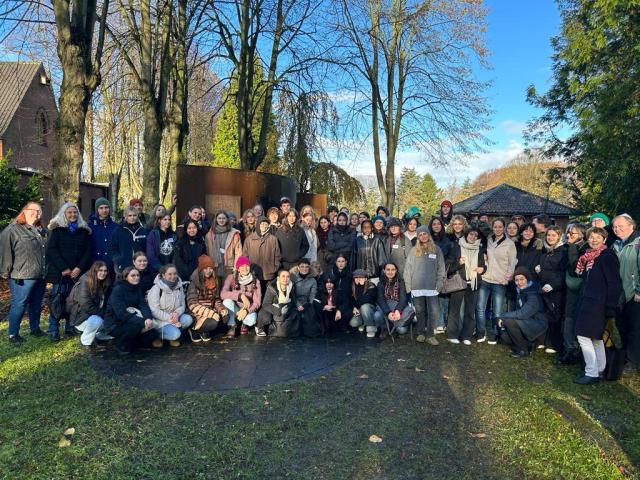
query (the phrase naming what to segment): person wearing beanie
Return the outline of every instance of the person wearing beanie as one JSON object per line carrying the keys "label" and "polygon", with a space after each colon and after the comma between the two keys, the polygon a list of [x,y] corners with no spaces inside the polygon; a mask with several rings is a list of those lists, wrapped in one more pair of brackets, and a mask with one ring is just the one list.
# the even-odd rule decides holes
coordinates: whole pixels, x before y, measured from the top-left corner
{"label": "person wearing beanie", "polygon": [[527,267],[517,267],[514,272],[514,279],[517,290],[517,303],[515,311],[500,313],[497,318],[501,341],[512,348],[512,357],[517,358],[529,356],[535,343],[543,341],[548,327],[548,322],[540,289],[537,283],[533,281],[533,276]]}
{"label": "person wearing beanie", "polygon": [[303,334],[308,337],[316,337],[320,335],[320,326],[316,314],[315,304],[318,292],[317,272],[312,268],[308,259],[302,258],[298,263],[298,265],[292,268],[290,278],[294,286],[296,297],[296,307],[301,329]]}
{"label": "person wearing beanie", "polygon": [[443,200],[440,207],[439,217],[445,227],[450,223],[453,216],[453,207],[452,202],[448,200]]}
{"label": "person wearing beanie", "polygon": [[351,264],[352,268],[365,270],[373,283],[377,284],[381,271],[383,265],[387,262],[387,258],[383,243],[379,236],[375,235],[373,231],[373,226],[371,220],[366,220],[361,223],[361,235],[356,237],[354,244],[354,250],[351,256]]}
{"label": "person wearing beanie", "polygon": [[261,305],[262,295],[260,282],[254,273],[251,268],[251,262],[249,258],[245,256],[240,256],[236,261],[234,273],[227,276],[220,295],[223,301],[223,305],[229,310],[229,316],[227,338],[234,338],[236,334],[237,323],[241,323],[240,334],[244,335],[249,332],[249,328],[255,326],[257,319],[257,313]]}
{"label": "person wearing beanie", "polygon": [[92,262],[99,261],[105,262],[110,271],[113,272],[113,263],[111,258],[108,253],[108,248],[109,242],[114,232],[118,226],[113,220],[111,216],[111,205],[107,198],[101,197],[95,201],[95,210],[90,215],[87,222],[91,230],[91,254]]}
{"label": "person wearing beanie", "polygon": [[347,214],[343,212],[340,212],[337,217],[337,222],[335,226],[329,230],[327,241],[327,250],[329,254],[328,262],[333,263],[339,254],[343,254],[349,263],[353,247],[354,241],[356,237],[356,232],[350,228]]}
{"label": "person wearing beanie", "polygon": [[605,229],[607,231],[606,244],[607,247],[611,248],[616,239],[616,236],[613,230],[610,219],[607,215],[601,212],[595,212],[590,216],[589,223],[592,227],[597,227]]}
{"label": "person wearing beanie", "polygon": [[400,277],[403,277],[406,258],[412,246],[411,241],[402,233],[402,223],[400,219],[395,217],[390,217],[387,222],[387,228],[388,236],[384,240],[384,244],[387,260],[396,264],[398,268]]}
{"label": "person wearing beanie", "polygon": [[383,242],[387,235],[386,227],[387,223],[386,217],[381,215],[377,215],[372,218],[373,230],[374,235],[378,236]]}
{"label": "person wearing beanie", "polygon": [[366,338],[374,338],[378,327],[376,323],[375,315],[378,291],[376,285],[369,281],[366,270],[356,269],[353,273],[353,282],[351,292],[352,317],[349,323],[352,328],[357,328],[361,331],[366,331]]}
{"label": "person wearing beanie", "polygon": [[197,258],[197,268],[190,277],[190,283],[187,291],[186,300],[187,307],[193,318],[193,322],[189,331],[192,342],[208,342],[210,338],[210,333],[217,329],[219,325],[226,325],[229,320],[229,311],[223,304],[219,295],[215,272],[215,262],[207,255],[203,255]]}
{"label": "person wearing beanie", "polygon": [[242,255],[248,258],[254,266],[254,274],[260,282],[262,295],[266,292],[267,283],[275,278],[277,272],[280,266],[281,258],[281,253],[279,244],[277,239],[270,229],[270,221],[263,216],[256,219],[257,229],[249,235],[243,244]]}

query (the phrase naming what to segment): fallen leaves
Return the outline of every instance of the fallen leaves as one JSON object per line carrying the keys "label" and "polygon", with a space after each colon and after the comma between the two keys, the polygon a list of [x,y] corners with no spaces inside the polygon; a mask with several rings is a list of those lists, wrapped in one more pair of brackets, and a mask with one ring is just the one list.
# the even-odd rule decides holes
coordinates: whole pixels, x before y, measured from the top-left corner
{"label": "fallen leaves", "polygon": [[406,359],[398,358],[397,361],[400,362],[404,362],[408,361]]}
{"label": "fallen leaves", "polygon": [[370,377],[365,373],[364,373],[357,378],[361,379],[367,379]]}
{"label": "fallen leaves", "polygon": [[418,367],[415,367],[415,372],[424,372],[427,371]]}
{"label": "fallen leaves", "polygon": [[369,437],[369,442],[374,443],[380,443],[384,440],[382,438],[377,435],[373,434]]}
{"label": "fallen leaves", "polygon": [[75,434],[75,428],[73,427],[69,427],[71,428],[67,428],[64,432],[64,435],[66,435],[70,436]]}
{"label": "fallen leaves", "polygon": [[592,400],[592,397],[588,395],[584,394],[581,393],[580,396],[582,399],[587,401]]}
{"label": "fallen leaves", "polygon": [[71,441],[69,437],[70,437],[75,434],[75,429],[74,427],[70,427],[66,429],[65,429],[63,433],[63,434],[58,441],[57,446],[60,448],[67,448],[71,446]]}
{"label": "fallen leaves", "polygon": [[476,438],[486,438],[487,436],[486,434],[481,432],[479,433],[473,433],[469,432],[470,436]]}

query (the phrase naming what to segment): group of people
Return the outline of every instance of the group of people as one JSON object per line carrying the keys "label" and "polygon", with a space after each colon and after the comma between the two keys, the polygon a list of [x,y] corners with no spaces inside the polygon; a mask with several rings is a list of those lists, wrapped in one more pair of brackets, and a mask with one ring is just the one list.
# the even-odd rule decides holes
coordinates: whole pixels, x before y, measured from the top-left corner
{"label": "group of people", "polygon": [[24,339],[18,334],[22,317],[28,309],[31,335],[41,336],[40,312],[47,283],[51,283],[48,333],[52,341],[59,341],[63,319],[65,336],[79,334],[82,346],[91,350],[97,341],[112,339],[118,352],[127,354],[140,344],[160,348],[165,341],[176,348],[184,336],[195,342],[208,342],[218,332],[230,338],[251,333],[260,336],[319,336],[335,330],[358,329],[370,338],[406,333],[413,328],[418,342],[438,346],[437,333],[444,333],[449,343],[469,345],[473,342],[510,345],[513,357],[527,357],[536,347],[557,355],[558,364],[578,363],[582,357],[586,366],[577,383],[594,383],[600,379],[606,366],[603,336],[611,333],[614,318],[627,356],[627,372],[640,367],[640,240],[635,221],[625,213],[611,220],[603,213],[592,214],[588,226],[574,221],[563,231],[542,214],[528,222],[519,214],[507,220],[480,215],[470,223],[463,215],[455,215],[449,200],[423,225],[420,210],[411,206],[401,220],[382,205],[373,215],[332,207],[318,219],[311,205],[296,211],[288,198],[282,198],[279,206],[264,210],[261,204],[245,211],[240,219],[221,209],[209,218],[203,207],[194,204],[182,222],[173,229],[170,210],[158,204],[146,218],[141,200],[132,199],[118,223],[112,218],[109,200],[97,199],[94,213],[85,222],[75,203],[65,203],[45,228],[41,223],[42,207],[32,201],[0,235],[0,274],[10,280],[9,341],[18,344]]}

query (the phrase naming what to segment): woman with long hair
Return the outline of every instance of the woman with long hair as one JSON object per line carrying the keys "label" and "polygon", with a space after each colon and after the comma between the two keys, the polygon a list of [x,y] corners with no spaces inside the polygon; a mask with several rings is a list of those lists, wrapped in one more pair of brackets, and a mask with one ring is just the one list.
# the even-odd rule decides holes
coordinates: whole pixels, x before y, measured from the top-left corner
{"label": "woman with long hair", "polygon": [[421,226],[418,230],[418,241],[409,253],[405,265],[404,279],[407,292],[410,293],[417,318],[418,342],[426,342],[434,346],[440,345],[435,336],[436,322],[440,315],[439,293],[442,289],[446,276],[445,260],[442,251],[432,239],[427,226]]}
{"label": "woman with long hair", "polygon": [[309,243],[305,233],[299,224],[299,216],[297,211],[293,208],[291,208],[284,219],[281,227],[277,230],[275,235],[278,240],[282,257],[282,266],[287,269],[297,265],[298,261],[306,255],[309,249]]}
{"label": "woman with long hair", "polygon": [[267,285],[267,290],[263,302],[262,307],[258,315],[256,330],[256,335],[262,337],[267,336],[267,328],[269,335],[280,337],[293,337],[298,335],[299,331],[299,322],[297,321],[296,296],[296,290],[290,278],[290,273],[285,269],[280,269],[275,279]]}
{"label": "woman with long hair", "polygon": [[94,341],[97,333],[103,325],[106,312],[108,298],[111,291],[111,280],[106,262],[96,261],[74,286],[66,302],[66,306],[71,324],[81,332],[80,342],[83,348],[90,349],[94,347]]}
{"label": "woman with long hair", "polygon": [[236,335],[236,326],[238,322],[241,324],[240,333],[242,335],[249,333],[249,328],[255,326],[257,319],[257,313],[260,308],[262,296],[260,281],[252,270],[250,258],[241,255],[236,262],[235,269],[235,273],[227,277],[220,293],[224,306],[229,310],[229,329],[226,336],[233,339]]}
{"label": "woman with long hair", "polygon": [[327,265],[331,265],[330,255],[327,248],[328,237],[332,227],[331,223],[328,216],[324,215],[319,218],[316,233],[318,240],[318,253],[317,258],[322,271],[326,271]]}
{"label": "woman with long hair", "polygon": [[177,239],[177,237],[172,228],[170,215],[167,214],[160,217],[155,217],[155,223],[152,230],[147,237],[147,244],[146,253],[150,264],[155,270],[159,270],[162,266],[173,262],[174,249]]}
{"label": "woman with long hair", "polygon": [[366,220],[361,223],[361,229],[362,235],[356,237],[354,244],[354,250],[351,256],[351,265],[353,270],[360,269],[365,270],[373,283],[377,284],[383,266],[387,261],[386,253],[384,247],[383,240],[373,232],[373,225],[370,220]]}
{"label": "woman with long hair", "polygon": [[236,259],[242,255],[242,245],[239,231],[231,226],[228,213],[222,210],[218,210],[215,215],[214,222],[205,238],[207,254],[213,259],[216,265],[216,275],[219,286],[223,284],[227,276],[233,273]]}
{"label": "woman with long hair", "polygon": [[397,333],[402,334],[407,333],[409,322],[413,320],[414,310],[408,302],[408,298],[404,280],[400,278],[397,266],[391,262],[387,262],[383,267],[383,272],[377,287],[378,291],[377,298],[377,309],[374,315],[376,324],[381,325],[379,339],[385,339],[388,334],[386,326],[388,322],[395,324]]}
{"label": "woman with long hair", "polygon": [[196,269],[198,264],[198,258],[202,255],[207,254],[207,248],[201,235],[200,235],[197,222],[193,220],[188,220],[184,226],[185,235],[180,238],[177,242],[174,254],[174,264],[177,269],[180,278],[190,278],[192,274]]}
{"label": "woman with long hair", "polygon": [[[50,296],[61,295],[64,302],[74,284],[84,272],[88,270],[91,264],[91,230],[83,219],[76,204],[67,201],[61,208],[48,225],[49,237],[47,248],[47,254],[48,268],[46,280],[52,284]],[[59,330],[60,320],[51,312],[49,316],[49,325],[48,332],[52,341],[56,342],[60,340]],[[72,336],[76,333],[67,317],[64,330],[65,335]]]}
{"label": "woman with long hair", "polygon": [[305,212],[302,216],[301,225],[307,238],[309,245],[307,253],[303,256],[311,262],[318,262],[318,256],[319,240],[317,235],[315,218],[313,210]]}
{"label": "woman with long hair", "polygon": [[212,259],[207,255],[203,255],[198,258],[197,269],[192,274],[186,297],[186,303],[194,321],[189,332],[192,342],[196,343],[210,341],[210,334],[217,329],[219,325],[226,325],[229,321],[229,311],[223,304],[219,294],[219,289],[215,274],[215,265]]}
{"label": "woman with long hair", "polygon": [[249,235],[255,231],[257,226],[256,221],[257,217],[253,209],[247,209],[243,214],[240,222],[238,226],[242,243],[247,239]]}
{"label": "woman with long hair", "polygon": [[276,231],[281,227],[281,210],[276,207],[270,207],[267,211],[266,216],[270,223],[270,227],[271,233],[275,235]]}
{"label": "woman with long hair", "polygon": [[45,277],[47,269],[46,252],[47,248],[46,235],[46,229],[41,229],[42,207],[36,202],[30,202],[25,205],[12,223],[4,229],[0,235],[0,276],[8,278],[11,300],[8,316],[9,324],[8,333],[10,343],[19,344],[24,340],[19,334],[20,325],[25,309],[29,311],[29,327],[32,336],[37,337],[45,334],[40,328],[41,307],[46,287]]}
{"label": "woman with long hair", "polygon": [[465,237],[466,233],[469,229],[469,225],[466,218],[463,215],[457,214],[452,217],[452,218],[450,223],[446,226],[445,231],[450,241],[458,241],[462,238]]}

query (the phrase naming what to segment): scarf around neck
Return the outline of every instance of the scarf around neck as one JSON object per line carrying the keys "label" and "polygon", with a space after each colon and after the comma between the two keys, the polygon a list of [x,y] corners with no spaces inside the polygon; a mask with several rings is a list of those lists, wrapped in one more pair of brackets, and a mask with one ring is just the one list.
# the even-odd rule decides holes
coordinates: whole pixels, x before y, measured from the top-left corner
{"label": "scarf around neck", "polygon": [[179,279],[175,281],[171,282],[163,278],[161,278],[161,281],[168,287],[172,290],[174,290],[178,284],[179,280]]}
{"label": "scarf around neck", "polygon": [[291,300],[290,295],[292,288],[293,285],[291,281],[287,284],[286,289],[283,291],[279,282],[276,279],[276,289],[278,293],[278,303],[281,304],[285,304],[290,302]]}
{"label": "scarf around neck", "polygon": [[599,248],[595,249],[588,249],[583,255],[579,257],[575,270],[577,275],[581,275],[586,269],[587,271],[591,270],[596,260],[605,249],[608,247],[603,243]]}
{"label": "scarf around neck", "polygon": [[68,223],[68,227],[69,231],[73,234],[77,231],[78,227],[78,222],[76,221],[74,222],[70,222]]}
{"label": "scarf around neck", "polygon": [[478,254],[482,240],[478,239],[472,243],[468,243],[464,237],[459,238],[459,244],[461,251],[461,255],[465,260],[465,274],[473,290],[475,290],[477,286],[478,276],[476,269],[478,266]]}
{"label": "scarf around neck", "polygon": [[244,286],[248,285],[253,282],[254,277],[253,276],[251,272],[250,273],[244,276],[242,275],[238,275],[238,284]]}

